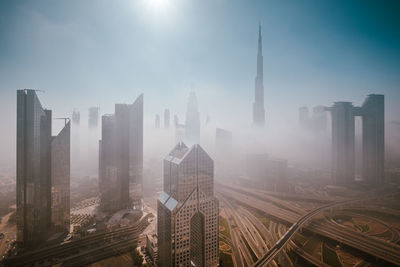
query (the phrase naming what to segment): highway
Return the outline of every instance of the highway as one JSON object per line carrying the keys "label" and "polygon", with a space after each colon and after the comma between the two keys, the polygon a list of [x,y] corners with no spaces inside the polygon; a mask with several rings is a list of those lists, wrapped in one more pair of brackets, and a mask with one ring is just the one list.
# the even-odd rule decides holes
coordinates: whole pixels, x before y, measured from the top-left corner
{"label": "highway", "polygon": [[[149,213],[133,226],[120,228],[116,230],[103,233],[96,233],[80,239],[64,243],[41,248],[23,253],[19,255],[7,258],[4,262],[6,266],[28,266],[43,263],[51,263],[51,265],[59,263],[64,263],[67,265],[71,262],[79,261],[88,263],[89,262],[96,259],[109,257],[131,246],[137,242],[139,236],[148,225]],[[115,248],[115,250],[109,248]]]}
{"label": "highway", "polygon": [[359,199],[353,200],[348,200],[327,204],[320,207],[310,212],[303,216],[289,228],[289,229],[273,247],[262,257],[252,266],[265,266],[280,252],[296,233],[300,230],[302,226],[315,216],[324,210],[331,208],[348,204],[365,200],[373,198],[370,197],[368,198]]}
{"label": "highway", "polygon": [[[231,227],[235,233],[234,236],[240,236],[236,245],[241,252],[240,254],[234,251],[233,255],[236,262],[241,262],[240,258],[243,257],[242,261],[245,266],[251,266],[255,261],[251,255],[250,249],[252,251],[257,259],[261,257],[268,251],[268,247],[275,244],[276,236],[275,239],[265,227],[258,219],[250,217],[248,215],[252,216],[248,211],[242,208],[233,207],[225,198],[219,195],[218,197],[223,204],[224,210],[229,216],[236,227]],[[281,261],[284,266],[292,266],[292,262],[286,253],[284,253]],[[274,261],[273,266],[278,266]],[[243,242],[247,242],[248,246]]]}
{"label": "highway", "polygon": [[230,226],[232,240],[239,253],[235,253],[235,262],[242,266],[251,266],[254,262],[250,253],[242,237],[243,235],[238,226],[237,217],[235,214],[234,209],[226,199],[222,196],[218,196],[219,200],[224,203],[225,211],[228,218],[228,222]]}
{"label": "highway", "polygon": [[[400,249],[399,245],[388,242],[353,231],[340,228],[321,222],[310,222],[306,227],[306,229],[318,234],[339,242],[358,250],[384,260],[397,265],[400,265],[400,255],[398,252]],[[268,214],[284,222],[292,224],[296,223],[301,217],[299,214],[280,208],[270,203],[263,201],[258,198],[251,196],[251,192],[247,195],[224,187],[218,189],[219,192],[229,198],[240,202],[248,206],[255,208]]]}
{"label": "highway", "polygon": [[262,257],[253,265],[254,267],[259,266],[266,266],[285,246],[297,232],[307,222],[322,211],[333,207],[348,204],[352,202],[357,202],[365,199],[358,199],[356,200],[348,200],[340,202],[333,203],[325,205],[312,211],[300,218],[297,222],[292,225],[289,229],[273,247]]}
{"label": "highway", "polygon": [[[400,240],[400,235],[398,231],[393,227],[389,225],[383,221],[373,217],[368,216],[361,214],[356,213],[352,212],[344,211],[339,214],[341,214],[351,216],[351,217],[356,218],[356,217],[365,218],[366,220],[370,220],[380,224],[386,227],[389,232],[390,232],[392,236],[389,242],[396,243]],[[336,226],[345,228],[347,227],[343,225],[338,223],[334,220],[332,218],[327,222],[329,223],[337,225]]]}

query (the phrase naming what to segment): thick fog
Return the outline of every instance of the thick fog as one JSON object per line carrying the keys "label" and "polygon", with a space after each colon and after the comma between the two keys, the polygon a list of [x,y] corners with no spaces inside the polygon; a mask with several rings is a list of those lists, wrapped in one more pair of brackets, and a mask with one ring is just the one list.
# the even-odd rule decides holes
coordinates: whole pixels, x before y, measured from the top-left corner
{"label": "thick fog", "polygon": [[[319,3],[256,2],[250,6],[243,2],[213,1],[199,2],[170,0],[161,5],[153,5],[148,1],[115,1],[112,5],[107,1],[68,1],[56,6],[51,1],[44,5],[28,1],[23,3],[6,1],[0,5],[0,16],[6,19],[0,21],[1,44],[0,49],[0,173],[15,177],[16,145],[16,90],[26,88],[42,89],[38,94],[43,107],[53,110],[53,117],[71,117],[74,109],[79,110],[81,117],[79,130],[72,125],[72,152],[79,150],[79,156],[72,155],[72,176],[97,176],[97,144],[101,136],[101,115],[114,113],[114,103],[131,103],[144,92],[144,158],[145,170],[161,175],[162,160],[176,142],[174,116],[178,115],[179,123],[184,124],[189,93],[193,90],[197,96],[201,126],[200,143],[211,156],[216,159],[215,143],[216,127],[232,132],[232,167],[242,167],[248,154],[267,154],[271,157],[287,160],[289,165],[304,168],[330,170],[331,143],[329,114],[326,132],[313,132],[299,126],[299,107],[308,106],[310,113],[315,106],[331,106],[334,101],[350,101],[359,107],[369,93],[385,94],[386,161],[393,166],[400,162],[399,91],[399,35],[395,17],[398,13],[382,12],[388,19],[372,19],[368,16],[376,9],[369,5],[332,7],[329,18],[321,15],[326,13],[326,6]],[[266,125],[261,130],[252,126],[252,115],[256,70],[258,26],[262,24]],[[88,107],[99,107],[99,126],[94,134],[88,131]],[[170,129],[164,129],[163,115],[166,108],[170,110]],[[63,120],[54,120],[53,135],[57,135],[63,124]],[[155,117],[159,113],[161,120],[161,129],[155,129]],[[359,12],[342,12],[359,8]],[[73,137],[79,134],[79,145]],[[373,29],[386,29],[378,34]],[[360,140],[355,150],[360,151]],[[364,22],[366,26],[361,27],[359,21]]]}
{"label": "thick fog", "polygon": [[[312,108],[316,103],[329,106],[333,103],[319,103],[311,98],[308,103],[299,102],[294,99],[277,99],[273,101],[273,89],[265,85],[266,113],[266,127],[255,127],[252,123],[252,86],[250,82],[245,98],[228,92],[225,88],[192,86],[173,91],[169,97],[161,99],[144,91],[144,178],[161,178],[162,172],[162,160],[174,146],[177,141],[174,119],[175,114],[179,119],[179,123],[184,125],[189,94],[190,90],[196,93],[200,117],[200,143],[215,161],[215,169],[234,170],[238,176],[245,172],[246,158],[252,154],[268,154],[269,157],[287,160],[289,165],[301,168],[329,171],[330,167],[331,143],[331,127],[330,116],[327,111],[326,130],[318,131],[301,127],[299,119],[299,107],[308,104],[312,118]],[[80,112],[80,122],[79,126],[73,123],[71,137],[72,177],[92,177],[97,178],[98,162],[98,141],[101,137],[101,115],[114,113],[114,103],[132,103],[141,92],[133,89],[127,93],[125,98],[121,92],[117,97],[111,98],[107,101],[94,103],[89,99],[80,99],[87,105],[73,106],[66,102],[52,101],[56,98],[51,91],[38,94],[44,108],[53,109],[53,135],[57,134],[63,126],[63,120],[55,120],[59,117],[71,117],[74,109]],[[2,100],[2,113],[7,115],[2,118],[2,131],[0,159],[1,163],[1,173],[8,175],[15,176],[16,92],[10,89]],[[399,145],[400,127],[388,112],[386,120],[386,161],[392,164],[398,162],[400,152]],[[232,153],[217,153],[216,148],[216,127],[232,132]],[[88,129],[88,110],[89,106],[99,106],[99,124],[97,129]],[[361,130],[361,122],[356,119],[356,158],[360,158],[361,148],[360,136]],[[169,128],[165,128],[164,121],[164,109],[170,109],[170,123]],[[160,114],[160,128],[155,128],[155,115]],[[227,164],[219,166],[222,157],[227,157]],[[387,101],[389,111],[391,101]],[[346,100],[345,96],[337,99]],[[362,103],[361,97],[357,103]]]}

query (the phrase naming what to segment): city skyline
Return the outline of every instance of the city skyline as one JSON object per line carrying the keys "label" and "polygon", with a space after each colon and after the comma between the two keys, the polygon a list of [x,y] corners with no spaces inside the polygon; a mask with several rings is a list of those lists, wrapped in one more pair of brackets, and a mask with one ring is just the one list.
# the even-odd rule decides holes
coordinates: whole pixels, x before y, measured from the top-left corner
{"label": "city skyline", "polygon": [[47,266],[229,267],[302,266],[400,266],[400,26],[400,2],[393,0],[318,1],[310,0],[299,2],[288,0],[253,1],[223,0],[186,1],[180,0],[67,0],[53,1],[5,0],[0,2],[0,123],[0,267]]}
{"label": "city skyline", "polygon": [[[45,7],[33,2],[2,1],[0,31],[3,37],[0,67],[0,97],[1,101],[0,110],[6,116],[1,120],[12,126],[15,112],[14,89],[36,87],[47,91],[40,97],[46,106],[57,106],[57,116],[65,116],[77,108],[81,109],[82,123],[86,120],[86,111],[89,106],[100,106],[102,114],[112,113],[112,103],[122,103],[143,91],[146,95],[145,121],[153,121],[153,114],[163,112],[156,107],[171,106],[171,114],[184,115],[185,106],[174,104],[186,100],[187,94],[194,85],[200,104],[211,98],[211,102],[204,106],[202,116],[212,113],[214,121],[227,121],[228,113],[223,111],[218,112],[218,100],[229,96],[232,100],[228,104],[242,122],[251,116],[258,31],[257,27],[260,21],[263,28],[263,46],[265,91],[273,97],[265,97],[265,105],[273,126],[275,116],[284,116],[286,120],[295,120],[298,106],[331,103],[338,100],[335,93],[341,93],[343,101],[352,101],[359,106],[363,97],[372,92],[387,95],[387,116],[392,121],[400,111],[396,104],[400,97],[398,88],[399,54],[398,21],[394,18],[399,6],[393,1],[381,6],[370,1],[366,3],[358,2],[336,4],[332,1],[325,4],[308,2],[301,4],[281,1],[265,3],[260,1],[251,6],[236,1],[229,5],[225,1],[209,2],[207,6],[192,2],[185,3],[167,0],[167,10],[158,12],[141,1],[134,3],[119,0],[110,8],[104,3],[96,5],[74,1],[57,6],[50,3]],[[12,141],[0,144],[11,150],[15,149],[14,126],[3,131]],[[7,155],[0,155],[0,161],[9,163],[12,159]],[[213,48],[192,45],[206,43],[212,40]],[[324,17],[320,15],[327,8],[331,15]],[[203,14],[209,14],[209,22],[203,20]],[[107,15],[115,20],[100,20]],[[64,12],[80,8],[81,12]],[[98,55],[106,55],[103,63]],[[102,36],[107,37],[108,42],[102,42]],[[167,64],[173,64],[174,74]],[[177,47],[181,53],[173,53]],[[63,51],[70,54],[66,59]],[[291,47],[296,42],[296,50]],[[243,107],[235,112],[237,106]],[[41,62],[40,67],[34,62]],[[231,125],[220,125],[227,128]]]}

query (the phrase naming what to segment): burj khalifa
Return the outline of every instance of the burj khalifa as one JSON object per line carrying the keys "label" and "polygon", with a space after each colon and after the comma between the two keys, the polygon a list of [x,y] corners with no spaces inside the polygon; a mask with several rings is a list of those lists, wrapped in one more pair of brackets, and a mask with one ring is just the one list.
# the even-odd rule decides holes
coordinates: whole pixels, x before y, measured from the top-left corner
{"label": "burj khalifa", "polygon": [[259,25],[259,36],[258,43],[257,66],[257,75],[255,79],[255,100],[253,104],[253,124],[257,126],[263,126],[265,123],[265,118],[264,97],[263,74],[263,63],[262,46],[261,25]]}

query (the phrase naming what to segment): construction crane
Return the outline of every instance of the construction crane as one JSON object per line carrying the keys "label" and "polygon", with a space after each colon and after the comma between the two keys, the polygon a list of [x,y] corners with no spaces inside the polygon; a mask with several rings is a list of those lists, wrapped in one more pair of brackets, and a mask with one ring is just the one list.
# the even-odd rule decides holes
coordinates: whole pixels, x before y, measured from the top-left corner
{"label": "construction crane", "polygon": [[64,120],[65,126],[69,120],[70,122],[70,118],[66,117],[61,117],[59,118],[55,118],[55,120]]}

